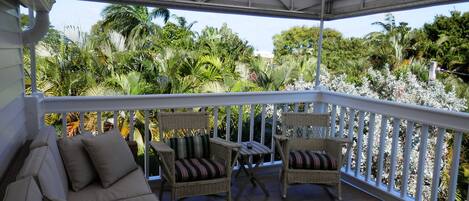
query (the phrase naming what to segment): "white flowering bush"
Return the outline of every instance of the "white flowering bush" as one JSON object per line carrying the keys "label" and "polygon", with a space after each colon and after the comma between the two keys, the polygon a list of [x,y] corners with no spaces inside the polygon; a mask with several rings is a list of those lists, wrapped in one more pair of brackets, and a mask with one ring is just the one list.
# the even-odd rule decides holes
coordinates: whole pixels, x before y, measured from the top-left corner
{"label": "white flowering bush", "polygon": [[[414,104],[454,111],[462,111],[466,109],[466,100],[457,97],[454,90],[446,91],[443,84],[439,80],[429,83],[421,81],[413,74],[409,72],[396,76],[388,70],[378,71],[372,69],[368,70],[367,75],[362,77],[362,81],[360,85],[349,84],[346,80],[346,75],[341,75],[333,76],[323,68],[320,76],[321,84],[330,90],[352,95],[363,96],[409,104]],[[351,168],[354,170],[358,167],[363,175],[367,173],[366,165],[368,149],[371,148],[372,154],[371,179],[375,180],[378,173],[378,156],[380,140],[382,114],[376,114],[375,121],[375,127],[373,144],[368,146],[370,113],[365,113],[365,126],[362,143],[363,147],[361,154],[361,163],[357,164],[357,152],[358,111],[354,117],[353,133],[354,141],[352,152]],[[409,180],[407,190],[410,196],[415,196],[417,185],[418,165],[422,125],[415,123],[412,135],[409,172]],[[427,143],[427,152],[425,157],[425,166],[423,188],[423,200],[429,200],[431,188],[434,160],[443,160],[441,159],[434,159],[437,129],[430,126],[429,133],[429,137]],[[400,190],[402,182],[402,176],[404,164],[404,151],[407,124],[407,120],[401,120],[397,145],[397,160],[395,180],[395,189]],[[382,183],[389,184],[391,163],[390,158],[391,154],[393,122],[394,120],[391,116],[387,122],[387,132],[385,132],[384,155],[382,178]],[[312,89],[315,84],[298,80],[292,84],[287,86],[286,90],[301,90]],[[440,198],[446,197],[447,185],[440,185]],[[446,143],[452,135],[447,132],[444,147],[448,147]],[[444,159],[442,169],[447,169],[449,165]],[[345,117],[346,124],[349,122],[350,115],[348,111]],[[349,136],[348,129],[350,125],[345,125],[348,127],[344,129],[344,135]],[[443,149],[443,156],[447,155],[447,150]],[[339,131],[337,118],[336,131]],[[340,112],[340,105],[336,111]]]}

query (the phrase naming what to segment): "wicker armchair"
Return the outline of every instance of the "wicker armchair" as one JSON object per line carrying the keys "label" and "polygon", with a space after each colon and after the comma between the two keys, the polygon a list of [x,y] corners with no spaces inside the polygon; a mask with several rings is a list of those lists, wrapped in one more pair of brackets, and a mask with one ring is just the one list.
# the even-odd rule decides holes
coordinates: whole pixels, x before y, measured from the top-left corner
{"label": "wicker armchair", "polygon": [[[180,198],[193,196],[223,193],[227,192],[227,200],[231,200],[231,175],[234,163],[238,155],[239,144],[226,141],[219,138],[209,138],[210,156],[209,160],[213,160],[222,164],[226,175],[221,177],[202,180],[178,182],[176,177],[177,167],[177,157],[174,150],[167,144],[163,142],[151,142],[151,145],[156,152],[160,164],[162,169],[161,180],[160,200],[162,200],[162,196],[165,184],[167,183],[171,190],[171,200],[176,200]],[[167,131],[172,131],[183,130],[186,136],[189,135],[189,130],[201,130],[204,134],[209,128],[209,115],[205,112],[181,112],[169,113],[161,112],[159,116],[160,138]]]}
{"label": "wicker armchair", "polygon": [[[282,197],[286,199],[288,184],[299,184],[312,183],[332,185],[337,185],[337,199],[342,200],[341,194],[340,169],[343,163],[342,150],[343,146],[351,143],[348,139],[340,138],[333,138],[328,135],[330,122],[329,118],[329,114],[297,113],[282,113],[282,135],[278,135],[274,136],[277,147],[283,162],[280,175],[281,181],[281,189]],[[326,163],[319,165],[317,163]]]}

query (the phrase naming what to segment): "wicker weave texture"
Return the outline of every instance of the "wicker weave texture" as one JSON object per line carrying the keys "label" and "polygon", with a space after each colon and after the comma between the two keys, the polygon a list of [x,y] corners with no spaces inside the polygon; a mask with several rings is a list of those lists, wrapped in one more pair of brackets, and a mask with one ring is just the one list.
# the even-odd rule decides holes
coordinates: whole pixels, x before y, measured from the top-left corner
{"label": "wicker weave texture", "polygon": [[161,130],[164,131],[178,129],[209,129],[209,114],[206,112],[169,112],[162,112],[158,114],[159,125]]}

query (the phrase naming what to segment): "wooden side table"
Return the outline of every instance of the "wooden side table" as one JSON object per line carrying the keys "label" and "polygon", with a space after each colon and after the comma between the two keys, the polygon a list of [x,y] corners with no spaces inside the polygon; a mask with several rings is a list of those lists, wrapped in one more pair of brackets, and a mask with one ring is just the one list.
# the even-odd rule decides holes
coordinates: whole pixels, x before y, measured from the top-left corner
{"label": "wooden side table", "polygon": [[[258,185],[268,198],[269,194],[264,184],[258,179],[256,177],[254,173],[260,166],[264,161],[264,155],[271,154],[271,149],[260,143],[253,141],[251,142],[242,142],[241,145],[242,145],[239,151],[239,156],[238,161],[240,165],[240,168],[234,177],[238,177],[241,171],[245,173],[248,178],[253,186],[254,188]],[[237,201],[241,195],[246,187],[248,183],[243,183],[236,197]],[[261,159],[255,162],[248,160],[253,156],[257,156]],[[249,143],[252,147],[247,147]]]}

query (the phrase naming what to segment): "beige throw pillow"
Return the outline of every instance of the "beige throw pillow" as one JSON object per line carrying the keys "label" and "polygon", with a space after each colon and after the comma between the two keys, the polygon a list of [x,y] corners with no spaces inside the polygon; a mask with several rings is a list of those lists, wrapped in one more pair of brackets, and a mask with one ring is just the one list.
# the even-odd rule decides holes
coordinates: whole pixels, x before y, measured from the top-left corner
{"label": "beige throw pillow", "polygon": [[118,132],[108,132],[103,134],[96,136],[92,138],[87,138],[81,139],[90,157],[102,183],[103,187],[107,188],[108,187],[121,178],[138,167],[134,160],[131,152],[127,144]]}
{"label": "beige throw pillow", "polygon": [[62,157],[65,168],[67,172],[70,183],[73,191],[78,191],[85,187],[96,179],[97,179],[97,174],[92,163],[90,158],[82,143],[82,139],[94,137],[90,133],[86,133],[70,138],[63,138],[58,141],[59,150]]}

